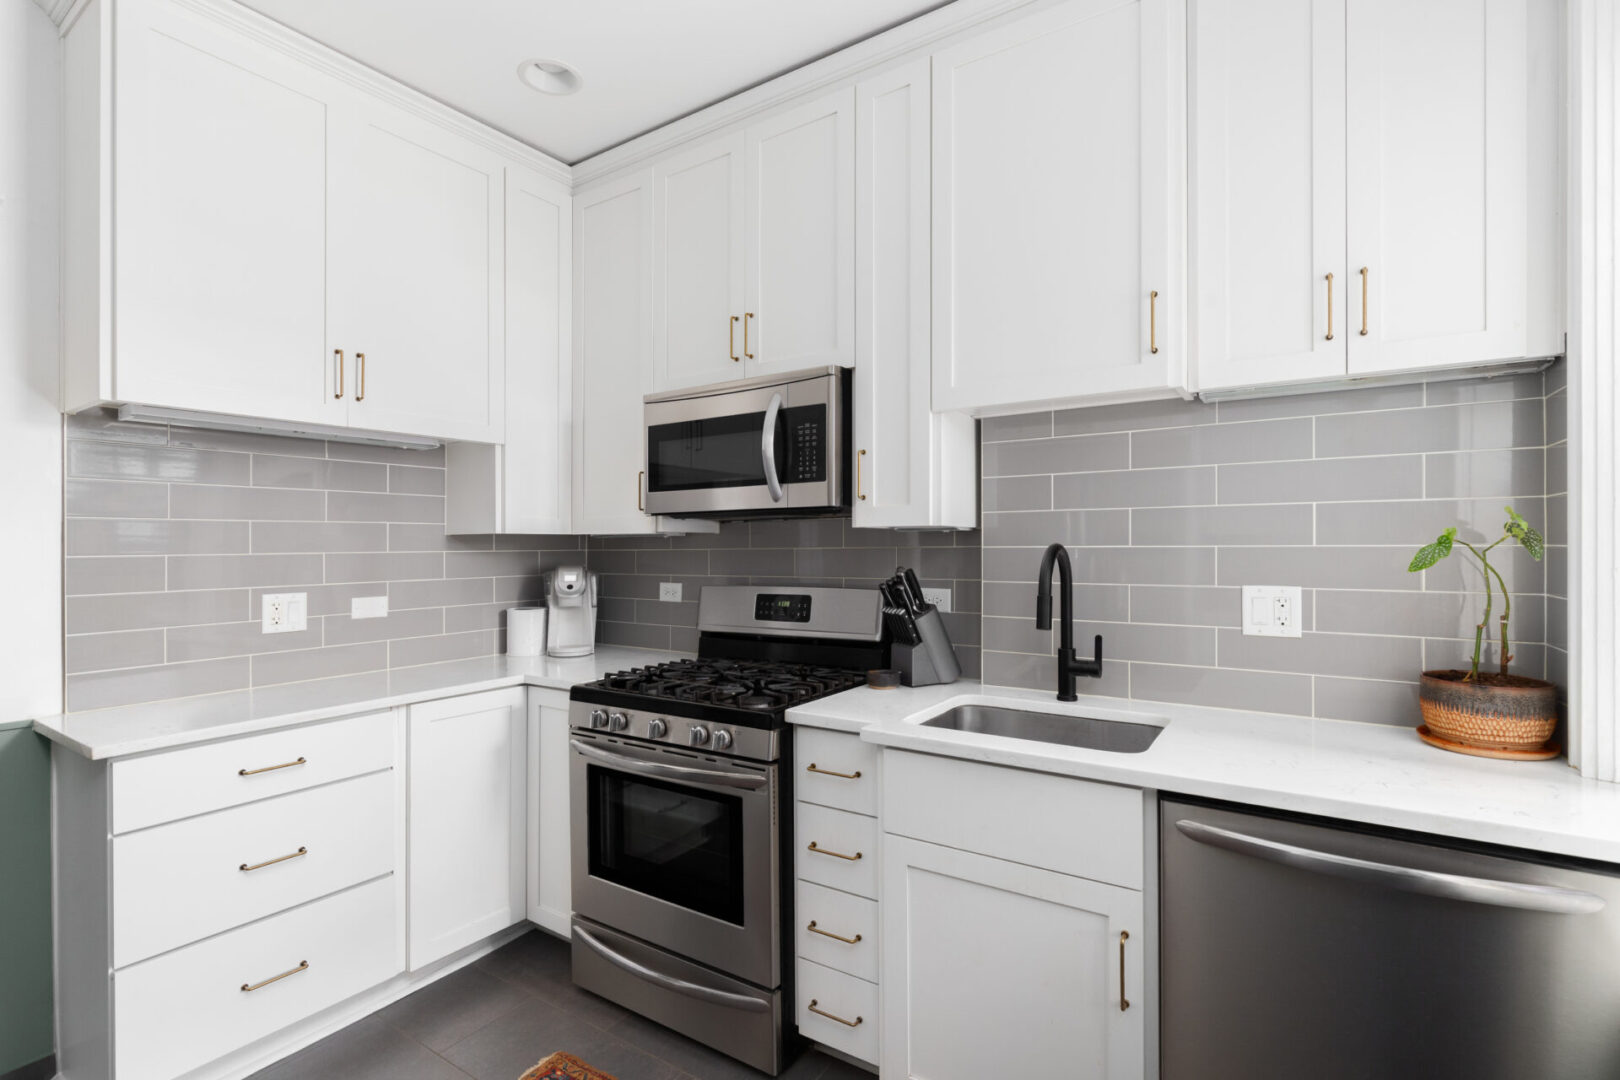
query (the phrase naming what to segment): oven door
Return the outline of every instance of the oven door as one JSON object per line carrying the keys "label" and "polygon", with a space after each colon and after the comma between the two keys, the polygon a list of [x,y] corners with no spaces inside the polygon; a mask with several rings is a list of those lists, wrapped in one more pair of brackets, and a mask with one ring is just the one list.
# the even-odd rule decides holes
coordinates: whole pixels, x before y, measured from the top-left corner
{"label": "oven door", "polygon": [[645,404],[646,511],[651,514],[793,511],[840,507],[843,497],[841,450],[843,441],[842,377],[834,372],[796,381],[749,385],[686,396],[654,395]]}
{"label": "oven door", "polygon": [[577,914],[770,990],[779,985],[780,859],[776,829],[777,767],[573,730],[571,736],[572,907]]}

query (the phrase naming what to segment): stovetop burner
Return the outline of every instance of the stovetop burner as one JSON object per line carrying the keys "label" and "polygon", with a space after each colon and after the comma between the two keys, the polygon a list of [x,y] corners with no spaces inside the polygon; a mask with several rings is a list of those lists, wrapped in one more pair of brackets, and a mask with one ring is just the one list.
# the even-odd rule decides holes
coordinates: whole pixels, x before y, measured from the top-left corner
{"label": "stovetop burner", "polygon": [[760,712],[781,710],[863,684],[865,676],[859,672],[821,666],[752,660],[687,659],[614,673],[591,685],[596,688],[652,698]]}

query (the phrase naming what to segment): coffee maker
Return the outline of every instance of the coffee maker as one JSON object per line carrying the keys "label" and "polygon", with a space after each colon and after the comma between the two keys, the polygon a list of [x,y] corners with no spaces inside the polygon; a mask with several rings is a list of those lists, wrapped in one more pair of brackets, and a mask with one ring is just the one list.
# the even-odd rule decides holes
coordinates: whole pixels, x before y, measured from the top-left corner
{"label": "coffee maker", "polygon": [[594,653],[596,617],[598,598],[598,575],[580,566],[565,566],[546,572],[543,578],[543,587],[548,610],[547,655],[554,657],[576,657]]}

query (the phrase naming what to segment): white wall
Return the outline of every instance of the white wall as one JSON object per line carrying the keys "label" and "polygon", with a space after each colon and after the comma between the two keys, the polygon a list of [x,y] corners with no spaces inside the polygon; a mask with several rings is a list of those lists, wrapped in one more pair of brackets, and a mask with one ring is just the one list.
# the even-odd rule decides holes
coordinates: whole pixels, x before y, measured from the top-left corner
{"label": "white wall", "polygon": [[32,0],[0,0],[0,564],[11,587],[0,618],[0,725],[61,710],[61,420],[57,408],[60,133],[60,49],[56,29]]}

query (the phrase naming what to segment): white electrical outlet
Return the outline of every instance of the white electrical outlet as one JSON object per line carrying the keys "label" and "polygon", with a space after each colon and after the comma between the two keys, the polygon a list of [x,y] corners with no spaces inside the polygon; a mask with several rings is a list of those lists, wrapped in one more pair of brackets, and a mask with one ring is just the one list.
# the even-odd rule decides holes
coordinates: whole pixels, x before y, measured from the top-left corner
{"label": "white electrical outlet", "polygon": [[386,617],[388,613],[388,598],[385,594],[380,596],[355,597],[351,599],[351,619],[357,620]]}
{"label": "white electrical outlet", "polygon": [[923,590],[923,597],[925,602],[934,606],[941,612],[948,612],[952,610],[951,604],[952,590],[945,588],[925,588]]}
{"label": "white electrical outlet", "polygon": [[307,593],[302,593],[264,594],[261,603],[261,633],[268,634],[297,632],[307,630]]}
{"label": "white electrical outlet", "polygon": [[1259,636],[1301,637],[1300,619],[1303,613],[1301,587],[1244,586],[1242,590],[1242,631],[1244,635]]}
{"label": "white electrical outlet", "polygon": [[682,583],[676,582],[664,582],[660,584],[659,595],[660,601],[669,602],[678,602],[682,601],[683,587]]}

